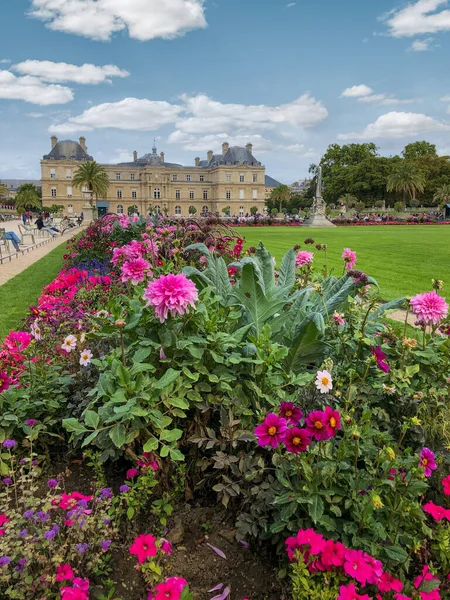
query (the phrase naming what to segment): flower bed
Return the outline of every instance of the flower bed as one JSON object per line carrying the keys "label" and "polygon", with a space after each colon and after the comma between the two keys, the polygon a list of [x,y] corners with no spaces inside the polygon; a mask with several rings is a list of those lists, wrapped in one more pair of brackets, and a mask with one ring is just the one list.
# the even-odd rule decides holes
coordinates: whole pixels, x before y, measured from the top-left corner
{"label": "flower bed", "polygon": [[[0,351],[0,469],[3,479],[0,495],[0,592],[4,598],[83,600],[90,598],[165,599],[287,598],[316,600],[443,598],[449,593],[450,547],[448,376],[450,361],[448,306],[441,294],[442,281],[430,281],[430,292],[380,305],[376,281],[357,269],[357,255],[349,247],[343,250],[343,275],[339,279],[314,268],[317,254],[327,249],[310,238],[287,253],[278,268],[263,244],[244,253],[244,240],[215,221],[154,221],[108,217],[98,221],[68,247],[65,268],[30,310],[23,331],[10,333]],[[383,324],[386,311],[404,306],[417,316],[417,336],[406,338],[406,327],[394,329]],[[50,456],[68,453],[83,465],[78,484],[71,477],[72,465],[66,464],[52,472]],[[288,577],[277,582],[275,572],[281,567]]]}

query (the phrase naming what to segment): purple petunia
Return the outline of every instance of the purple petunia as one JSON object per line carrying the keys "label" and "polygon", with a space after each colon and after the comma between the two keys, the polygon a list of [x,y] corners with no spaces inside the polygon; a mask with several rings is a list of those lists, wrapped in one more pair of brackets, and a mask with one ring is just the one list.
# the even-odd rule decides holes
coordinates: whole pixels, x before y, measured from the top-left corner
{"label": "purple petunia", "polygon": [[7,556],[4,556],[0,557],[0,567],[6,566],[7,565],[11,562],[11,558]]}
{"label": "purple petunia", "polygon": [[52,540],[56,537],[57,533],[55,530],[51,529],[44,533],[44,539],[48,540]]}
{"label": "purple petunia", "polygon": [[125,484],[119,487],[120,491],[120,492],[124,493],[128,492],[131,488],[127,485]]}
{"label": "purple petunia", "polygon": [[108,551],[109,548],[111,544],[111,540],[105,540],[100,543],[100,545],[101,547],[104,552]]}
{"label": "purple petunia", "polygon": [[47,521],[50,519],[50,515],[47,513],[43,511],[36,512],[35,519],[45,523]]}
{"label": "purple petunia", "polygon": [[18,536],[22,537],[26,537],[28,534],[28,532],[26,528],[22,530],[18,533]]}
{"label": "purple petunia", "polygon": [[103,488],[101,491],[100,489],[99,498],[103,500],[112,498],[113,495],[112,492],[111,488]]}
{"label": "purple petunia", "polygon": [[55,479],[49,479],[47,482],[47,486],[52,489],[57,487],[58,485],[58,481]]}
{"label": "purple petunia", "polygon": [[34,511],[30,509],[30,510],[25,511],[23,514],[24,518],[29,519],[31,519],[33,517],[34,513]]}
{"label": "purple petunia", "polygon": [[106,518],[106,519],[103,520],[103,523],[107,525],[109,525],[111,522],[111,520]]}
{"label": "purple petunia", "polygon": [[87,543],[83,543],[81,544],[77,544],[76,547],[77,551],[80,555],[85,553],[88,548],[88,544]]}
{"label": "purple petunia", "polygon": [[9,477],[5,477],[2,481],[3,484],[6,485],[11,485],[13,482],[11,478]]}
{"label": "purple petunia", "polygon": [[14,448],[17,444],[18,443],[14,440],[12,439],[8,439],[3,441],[2,446],[9,449]]}

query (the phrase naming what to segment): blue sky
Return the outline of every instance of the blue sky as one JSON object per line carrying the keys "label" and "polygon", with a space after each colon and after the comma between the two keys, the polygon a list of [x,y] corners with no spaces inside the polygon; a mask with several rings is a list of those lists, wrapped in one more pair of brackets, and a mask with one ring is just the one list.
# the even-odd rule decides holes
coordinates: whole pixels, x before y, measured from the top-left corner
{"label": "blue sky", "polygon": [[101,163],[130,160],[135,149],[140,155],[149,151],[155,138],[167,161],[193,164],[195,156],[205,157],[207,150],[219,151],[223,141],[241,145],[253,141],[255,156],[266,165],[267,173],[286,184],[306,176],[309,163],[317,161],[330,143],[375,141],[383,154],[399,153],[406,143],[422,138],[435,143],[441,153],[450,153],[450,85],[447,62],[450,38],[450,0],[340,0],[102,0],[17,0],[3,3],[0,48],[0,178],[39,178],[39,159],[50,150],[50,135],[69,140],[85,135],[90,153]]}

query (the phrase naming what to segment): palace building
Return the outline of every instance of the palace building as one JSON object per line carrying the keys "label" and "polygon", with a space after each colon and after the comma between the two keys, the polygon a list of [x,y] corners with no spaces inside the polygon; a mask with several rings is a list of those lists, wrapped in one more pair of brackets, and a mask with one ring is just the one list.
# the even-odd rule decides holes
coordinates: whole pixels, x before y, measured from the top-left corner
{"label": "palace building", "polygon": [[[222,143],[222,154],[215,154],[210,150],[205,159],[196,158],[192,167],[166,162],[164,152],[158,153],[155,145],[150,153],[140,157],[134,152],[132,161],[115,165],[103,164],[110,181],[108,197],[96,200],[97,214],[137,212],[143,215],[156,209],[171,216],[187,217],[194,212],[191,206],[196,209],[195,215],[217,214],[221,217],[229,206],[229,215],[241,216],[249,214],[252,207],[257,207],[259,214],[264,212],[266,183],[265,168],[253,155],[250,142],[244,148]],[[80,214],[90,195],[72,185],[72,178],[81,163],[94,160],[88,153],[85,137],[81,137],[78,142],[67,140],[61,141],[52,136],[50,153],[44,156],[41,162],[42,190],[43,205],[63,205],[65,214]]]}

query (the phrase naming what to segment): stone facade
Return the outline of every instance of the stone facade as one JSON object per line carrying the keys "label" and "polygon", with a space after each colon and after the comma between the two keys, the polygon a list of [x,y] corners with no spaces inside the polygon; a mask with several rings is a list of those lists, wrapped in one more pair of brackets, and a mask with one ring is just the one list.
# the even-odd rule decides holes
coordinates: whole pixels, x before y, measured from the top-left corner
{"label": "stone facade", "polygon": [[[197,216],[207,214],[224,215],[223,209],[230,206],[230,215],[247,215],[252,207],[256,205],[258,212],[263,213],[265,200],[265,167],[253,157],[251,143],[244,147],[231,147],[225,142],[222,147],[222,154],[214,155],[211,150],[204,161],[197,157],[191,167],[166,162],[163,151],[159,155],[155,146],[151,153],[138,158],[136,151],[131,162],[114,165],[104,164],[110,183],[108,197],[97,201],[98,214],[113,213],[127,213],[128,209],[144,214],[156,208],[161,212],[173,216],[188,217],[190,207],[195,207]],[[65,206],[65,214],[80,214],[89,195],[72,186],[72,178],[81,163],[93,159],[88,153],[85,138],[80,138],[79,142],[59,140],[53,136],[51,152],[41,160],[43,206],[56,204]]]}

